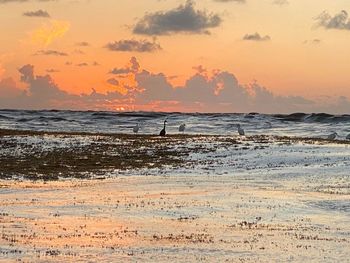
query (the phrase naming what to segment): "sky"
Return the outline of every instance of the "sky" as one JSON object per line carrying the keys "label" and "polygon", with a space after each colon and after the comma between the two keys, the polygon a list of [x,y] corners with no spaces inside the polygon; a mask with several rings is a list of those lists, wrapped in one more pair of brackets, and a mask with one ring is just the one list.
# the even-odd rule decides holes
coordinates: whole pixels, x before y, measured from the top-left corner
{"label": "sky", "polygon": [[311,112],[350,113],[350,78],[349,69],[350,53],[349,49],[350,39],[350,0],[140,0],[136,1],[116,0],[0,0],[0,30],[2,34],[0,48],[0,108],[35,109],[62,109],[130,111],[235,112],[253,112],[274,113]]}

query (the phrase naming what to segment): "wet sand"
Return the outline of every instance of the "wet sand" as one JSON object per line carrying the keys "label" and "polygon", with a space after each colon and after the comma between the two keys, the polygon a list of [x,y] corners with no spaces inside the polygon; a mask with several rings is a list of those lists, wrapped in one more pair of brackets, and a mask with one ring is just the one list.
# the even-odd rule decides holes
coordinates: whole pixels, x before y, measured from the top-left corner
{"label": "wet sand", "polygon": [[[3,130],[0,134],[0,160],[2,165],[0,185],[0,262],[170,262],[272,262],[349,262],[350,254],[350,156],[349,143],[342,141],[263,136],[244,137],[230,136],[195,136],[177,135],[162,139],[152,136],[35,133],[21,132],[15,134]],[[71,156],[76,156],[74,168],[70,160]],[[130,156],[136,157],[131,162]]]}
{"label": "wet sand", "polygon": [[171,260],[178,262],[200,261],[219,262],[291,262],[295,261],[318,262],[348,262],[350,254],[350,242],[349,211],[332,211],[318,207],[317,204],[324,201],[349,202],[349,195],[331,195],[327,193],[314,193],[284,189],[277,189],[255,186],[228,176],[134,176],[92,181],[78,180],[63,182],[27,182],[1,181],[1,203],[0,224],[1,228],[0,251],[0,262],[14,262],[20,259],[25,262],[80,262],[84,261],[97,262],[118,262],[122,261],[163,262]]}

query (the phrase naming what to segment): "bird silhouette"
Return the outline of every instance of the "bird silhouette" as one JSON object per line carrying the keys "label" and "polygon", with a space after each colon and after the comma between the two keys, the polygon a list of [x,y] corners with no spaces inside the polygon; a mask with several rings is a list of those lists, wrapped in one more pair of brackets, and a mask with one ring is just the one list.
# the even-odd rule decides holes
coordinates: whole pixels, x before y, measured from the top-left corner
{"label": "bird silhouette", "polygon": [[242,129],[240,124],[237,124],[237,130],[239,135],[244,136],[245,134],[245,132],[243,128]]}
{"label": "bird silhouette", "polygon": [[164,127],[160,132],[159,136],[166,136],[166,126],[167,120],[165,120],[164,123]]}
{"label": "bird silhouette", "polygon": [[337,136],[338,134],[335,132],[331,133],[330,135],[328,135],[327,139],[330,140],[334,140]]}
{"label": "bird silhouette", "polygon": [[349,133],[346,137],[347,140],[350,140],[350,135]]}
{"label": "bird silhouette", "polygon": [[138,122],[133,128],[133,132],[136,133],[138,133],[140,128],[140,126]]}
{"label": "bird silhouette", "polygon": [[179,128],[179,132],[184,132],[186,127],[186,124],[184,123],[180,125]]}

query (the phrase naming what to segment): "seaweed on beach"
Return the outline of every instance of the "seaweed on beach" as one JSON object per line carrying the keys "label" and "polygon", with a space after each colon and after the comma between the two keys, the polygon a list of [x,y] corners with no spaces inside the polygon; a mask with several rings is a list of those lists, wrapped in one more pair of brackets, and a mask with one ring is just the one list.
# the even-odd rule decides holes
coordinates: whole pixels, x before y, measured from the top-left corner
{"label": "seaweed on beach", "polygon": [[[60,178],[85,178],[98,177],[105,178],[109,171],[115,174],[127,171],[135,171],[141,169],[157,169],[170,168],[175,169],[183,167],[194,167],[200,164],[206,165],[209,170],[211,164],[220,160],[212,156],[207,157],[201,160],[194,160],[188,156],[215,153],[218,149],[249,150],[263,149],[274,143],[287,145],[295,143],[322,144],[330,143],[326,140],[307,138],[278,137],[259,135],[248,137],[201,135],[171,135],[164,138],[158,136],[146,135],[105,134],[74,132],[50,132],[7,130],[0,130],[0,179],[14,178],[19,177],[32,180],[56,180]],[[332,141],[332,143],[349,143],[344,141]]]}

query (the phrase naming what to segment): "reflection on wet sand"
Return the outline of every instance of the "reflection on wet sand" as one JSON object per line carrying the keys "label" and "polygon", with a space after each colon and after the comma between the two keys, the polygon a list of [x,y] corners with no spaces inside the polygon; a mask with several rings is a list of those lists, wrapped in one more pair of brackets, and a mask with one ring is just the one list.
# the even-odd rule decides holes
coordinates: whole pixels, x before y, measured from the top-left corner
{"label": "reflection on wet sand", "polygon": [[289,183],[276,187],[256,186],[232,176],[199,176],[133,176],[91,181],[41,182],[29,182],[1,181],[1,197],[2,205],[0,214],[1,237],[0,242],[2,262],[21,260],[27,261],[58,262],[88,260],[96,262],[129,260],[134,261],[165,261],[171,259],[177,261],[189,261],[270,262],[271,258],[287,261],[346,261],[349,256],[350,239],[349,212],[325,209],[311,204],[326,200],[349,201],[349,195],[343,195],[304,191],[295,191]]}

